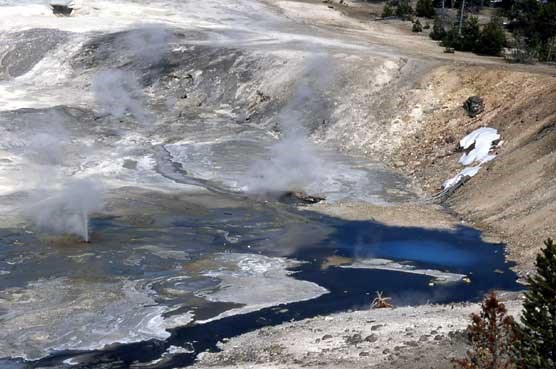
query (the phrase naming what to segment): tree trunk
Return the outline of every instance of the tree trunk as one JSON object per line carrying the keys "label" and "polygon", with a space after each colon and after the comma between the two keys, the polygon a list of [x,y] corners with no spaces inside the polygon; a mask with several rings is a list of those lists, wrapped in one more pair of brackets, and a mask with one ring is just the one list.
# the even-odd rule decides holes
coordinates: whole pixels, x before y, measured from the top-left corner
{"label": "tree trunk", "polygon": [[442,9],[441,16],[443,24],[444,24],[445,12],[445,0],[442,0]]}
{"label": "tree trunk", "polygon": [[465,0],[462,0],[461,10],[460,17],[458,32],[458,33],[461,37],[463,23],[464,13],[465,4]]}

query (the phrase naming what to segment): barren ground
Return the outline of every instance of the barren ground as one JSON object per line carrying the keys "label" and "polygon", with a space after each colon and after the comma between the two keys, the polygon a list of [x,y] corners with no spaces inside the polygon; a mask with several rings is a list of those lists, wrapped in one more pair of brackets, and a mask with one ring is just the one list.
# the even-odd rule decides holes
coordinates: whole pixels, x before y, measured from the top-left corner
{"label": "barren ground", "polygon": [[[453,367],[451,359],[465,355],[465,337],[462,331],[468,324],[468,316],[479,309],[479,304],[457,304],[449,306],[439,305],[428,305],[390,309],[366,310],[336,314],[324,317],[318,317],[261,329],[219,344],[223,351],[216,353],[203,353],[196,368],[217,368],[221,369],[236,368],[278,369],[309,368],[382,368],[445,369]],[[519,313],[520,305],[513,295],[502,296],[508,298],[506,304],[511,314]]]}

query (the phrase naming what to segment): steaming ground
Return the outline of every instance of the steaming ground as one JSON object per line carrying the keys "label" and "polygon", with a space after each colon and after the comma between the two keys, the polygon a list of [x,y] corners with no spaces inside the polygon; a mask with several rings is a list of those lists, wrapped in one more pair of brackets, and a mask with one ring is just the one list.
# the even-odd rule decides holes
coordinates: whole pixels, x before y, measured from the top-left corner
{"label": "steaming ground", "polygon": [[[420,122],[424,106],[408,111],[402,106],[408,95],[391,98],[392,90],[404,91],[415,82],[412,77],[435,63],[415,60],[385,47],[369,43],[358,33],[311,27],[293,20],[258,1],[75,1],[77,11],[71,18],[55,17],[43,1],[0,1],[0,313],[0,357],[39,359],[57,351],[102,349],[105,345],[169,338],[169,329],[290,302],[310,300],[329,293],[316,283],[295,278],[292,270],[303,264],[289,255],[326,239],[334,229],[273,200],[285,191],[301,191],[326,197],[328,204],[345,201],[385,204],[416,199],[405,178],[386,169],[379,161],[402,143],[391,139],[396,132],[407,134]],[[428,89],[410,89],[409,98]]]}

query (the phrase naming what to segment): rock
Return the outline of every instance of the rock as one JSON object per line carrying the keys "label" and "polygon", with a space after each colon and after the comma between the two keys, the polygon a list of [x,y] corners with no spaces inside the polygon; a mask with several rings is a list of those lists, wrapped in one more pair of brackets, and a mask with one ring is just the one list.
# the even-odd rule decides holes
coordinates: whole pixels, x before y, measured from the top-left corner
{"label": "rock", "polygon": [[50,5],[54,15],[59,16],[70,16],[73,11],[73,8],[69,5],[65,5],[57,4],[55,5]]}
{"label": "rock", "polygon": [[367,343],[368,342],[372,343],[377,341],[378,340],[378,336],[376,334],[372,334],[368,336],[364,339]]}
{"label": "rock", "polygon": [[288,191],[280,196],[279,199],[281,202],[290,203],[314,204],[325,200],[325,198],[319,196],[309,195],[304,192],[298,191]]}
{"label": "rock", "polygon": [[137,168],[137,161],[128,159],[125,159],[123,165],[124,168],[132,170],[136,170]]}
{"label": "rock", "polygon": [[332,335],[326,334],[328,335],[324,335],[322,338],[323,342],[325,340],[332,339],[333,337]]}
{"label": "rock", "polygon": [[258,103],[260,103],[270,101],[270,96],[269,96],[265,94],[259,90],[256,91],[256,92]]}
{"label": "rock", "polygon": [[463,106],[469,116],[469,117],[473,118],[475,117],[484,111],[484,102],[482,98],[478,96],[471,96],[464,102]]}
{"label": "rock", "polygon": [[361,357],[370,356],[369,352],[363,351],[359,353],[360,358]]}
{"label": "rock", "polygon": [[379,329],[384,326],[380,324],[379,325],[375,325],[371,326],[371,331],[374,331]]}
{"label": "rock", "polygon": [[356,345],[363,342],[362,336],[359,334],[354,334],[354,335],[346,337],[346,343],[352,345]]}
{"label": "rock", "polygon": [[439,341],[443,339],[443,336],[441,335],[436,335],[434,338],[435,341]]}

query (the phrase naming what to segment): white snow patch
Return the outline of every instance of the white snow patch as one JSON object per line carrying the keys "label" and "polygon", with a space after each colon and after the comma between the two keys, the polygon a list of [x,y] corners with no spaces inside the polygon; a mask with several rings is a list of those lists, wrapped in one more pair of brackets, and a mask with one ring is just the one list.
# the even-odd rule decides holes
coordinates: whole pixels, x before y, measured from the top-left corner
{"label": "white snow patch", "polygon": [[443,188],[449,188],[455,185],[465,176],[472,177],[476,175],[479,172],[480,166],[474,166],[472,167],[466,167],[455,176],[447,180],[443,183]]}
{"label": "white snow patch", "polygon": [[460,146],[465,149],[469,148],[474,144],[474,148],[469,152],[462,155],[459,161],[459,163],[466,166],[476,162],[482,163],[493,159],[494,155],[489,155],[489,151],[493,145],[493,142],[501,138],[496,129],[484,127],[475,130],[463,138],[460,142]]}
{"label": "white snow patch", "polygon": [[[458,162],[466,167],[455,176],[445,181],[442,186],[445,190],[458,184],[462,178],[475,176],[479,171],[482,165],[487,162],[493,160],[496,156],[490,153],[491,150],[495,141],[499,140],[501,136],[498,133],[496,129],[487,127],[482,127],[475,130],[460,140],[460,146],[466,150],[473,147],[470,151],[463,154],[460,158]],[[478,162],[478,165],[470,166],[470,165]]]}

